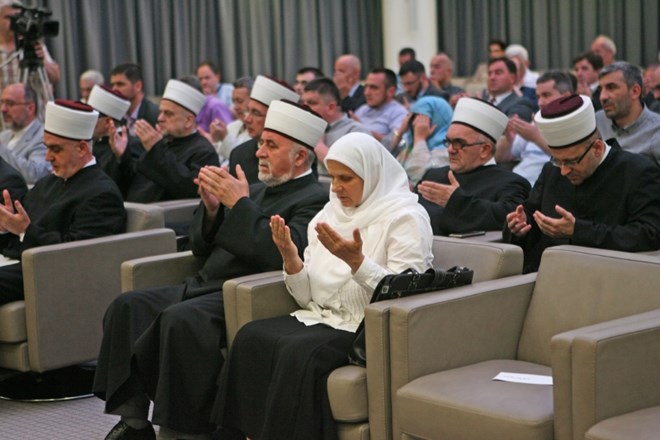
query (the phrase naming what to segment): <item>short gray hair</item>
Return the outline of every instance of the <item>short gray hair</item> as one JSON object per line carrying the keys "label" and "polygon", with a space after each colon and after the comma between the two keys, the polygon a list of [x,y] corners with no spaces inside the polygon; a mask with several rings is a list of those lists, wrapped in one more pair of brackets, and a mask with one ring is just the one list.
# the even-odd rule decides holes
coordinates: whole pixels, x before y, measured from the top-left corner
{"label": "short gray hair", "polygon": [[91,69],[84,71],[80,76],[80,80],[87,81],[91,81],[95,84],[99,84],[99,85],[104,83],[104,77],[102,73],[96,70]]}
{"label": "short gray hair", "polygon": [[640,86],[643,91],[643,78],[641,69],[625,61],[618,61],[604,67],[599,74],[599,78],[614,72],[620,71],[623,73],[624,81],[629,88],[631,88],[636,84]]}

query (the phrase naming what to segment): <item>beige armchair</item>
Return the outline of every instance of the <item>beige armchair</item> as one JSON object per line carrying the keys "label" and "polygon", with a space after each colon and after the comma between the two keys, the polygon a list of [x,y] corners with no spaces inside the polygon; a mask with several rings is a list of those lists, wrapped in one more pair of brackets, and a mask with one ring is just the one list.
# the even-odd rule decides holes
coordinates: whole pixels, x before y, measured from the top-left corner
{"label": "beige armchair", "polygon": [[[399,301],[391,308],[389,327],[394,438],[415,439],[551,439],[564,440],[584,438],[585,413],[594,376],[593,371],[583,370],[574,354],[583,328],[615,319],[659,308],[660,259],[651,256],[570,246],[559,246],[545,250],[538,273],[457,288],[445,293],[411,297]],[[501,382],[492,380],[500,372],[522,373],[553,376],[553,386]]]}
{"label": "beige armchair", "polygon": [[148,205],[157,206],[163,209],[165,223],[170,224],[185,223],[191,221],[195,210],[199,207],[200,200],[198,197],[193,199],[184,199],[155,202]]}
{"label": "beige armchair", "polygon": [[[389,376],[389,309],[395,300],[370,305],[366,310],[367,368],[347,366],[335,370],[328,379],[328,391],[334,418],[338,422],[339,439],[391,439],[391,416]],[[228,343],[232,342],[236,333],[241,326],[253,320],[283,315],[299,308],[284,286],[281,270],[228,281],[223,286]],[[446,268],[456,265],[471,267],[475,272],[474,283],[522,273],[523,254],[519,247],[507,244],[482,242],[444,237],[434,237],[434,266]]]}
{"label": "beige armchair", "polygon": [[652,311],[598,324],[555,336],[552,341],[552,348],[569,346],[571,361],[571,381],[574,391],[571,396],[573,438],[593,440],[631,440],[652,439],[660,436],[660,316],[660,308]]}
{"label": "beige armchair", "polygon": [[43,372],[67,366],[75,365],[96,359],[102,335],[102,319],[107,306],[120,293],[120,264],[125,260],[142,256],[171,252],[175,250],[175,239],[173,231],[166,229],[151,229],[146,231],[134,232],[99,238],[32,248],[22,253],[25,299],[0,306],[0,367],[21,371]]}

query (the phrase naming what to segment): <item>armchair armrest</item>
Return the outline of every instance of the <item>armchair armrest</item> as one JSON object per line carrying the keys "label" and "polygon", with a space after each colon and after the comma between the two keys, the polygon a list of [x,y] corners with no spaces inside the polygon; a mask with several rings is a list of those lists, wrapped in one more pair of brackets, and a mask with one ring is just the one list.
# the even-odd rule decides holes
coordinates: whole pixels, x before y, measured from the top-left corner
{"label": "armchair armrest", "polygon": [[185,199],[164,201],[151,203],[151,205],[161,207],[164,213],[164,220],[166,224],[190,222],[196,209],[199,205],[201,199],[197,198],[192,199]]}
{"label": "armchair armrest", "polygon": [[474,284],[445,291],[413,296],[399,300],[390,308],[390,341],[393,391],[414,379],[431,373],[460,367],[491,359],[516,359],[518,341],[536,279],[535,273]]}
{"label": "armchair armrest", "polygon": [[41,372],[69,365],[73,365],[95,359],[98,354],[102,333],[102,318],[108,305],[120,292],[120,264],[124,260],[141,256],[172,252],[176,247],[174,233],[168,229],[152,229],[146,231],[122,234],[92,239],[38,247],[24,251],[22,255],[27,333],[30,367],[32,371]]}
{"label": "armchair armrest", "polygon": [[[565,397],[570,392],[572,417],[572,438],[584,438],[585,433],[595,424],[604,419],[649,407],[660,405],[660,382],[658,378],[658,365],[660,365],[660,309],[653,311],[614,320],[556,335],[552,340],[553,350],[553,371],[555,366],[556,345],[571,345],[571,370],[570,391],[562,391]],[[555,392],[561,391],[555,383]],[[562,386],[567,381],[561,381]]]}
{"label": "armchair armrest", "polygon": [[223,286],[223,294],[227,333],[227,343],[230,347],[238,329],[250,321],[285,315],[298,309],[299,307],[286,288],[283,279],[282,271],[273,271],[248,276],[226,281]]}
{"label": "armchair armrest", "polygon": [[121,291],[124,292],[141,289],[141,288],[162,286],[180,283],[184,281],[186,277],[194,275],[203,265],[203,259],[193,255],[191,251],[185,252],[177,252],[125,261],[121,265]]}

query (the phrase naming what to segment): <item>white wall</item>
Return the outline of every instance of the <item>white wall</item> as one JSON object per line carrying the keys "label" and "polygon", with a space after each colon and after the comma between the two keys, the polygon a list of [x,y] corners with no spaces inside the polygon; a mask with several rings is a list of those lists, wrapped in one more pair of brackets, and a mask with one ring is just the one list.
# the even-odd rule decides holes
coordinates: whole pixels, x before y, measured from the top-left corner
{"label": "white wall", "polygon": [[383,26],[384,66],[393,70],[397,73],[399,69],[398,60],[398,51],[404,47],[412,47],[416,51],[417,59],[425,65],[427,76],[429,72],[430,58],[438,52],[437,45],[436,0],[382,0],[383,12]]}

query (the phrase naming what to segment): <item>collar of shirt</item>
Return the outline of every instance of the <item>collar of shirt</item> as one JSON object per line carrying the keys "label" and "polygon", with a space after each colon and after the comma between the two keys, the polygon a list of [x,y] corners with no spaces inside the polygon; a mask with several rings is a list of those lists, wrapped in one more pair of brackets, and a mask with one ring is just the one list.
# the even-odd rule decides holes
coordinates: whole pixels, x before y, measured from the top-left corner
{"label": "collar of shirt", "polygon": [[512,91],[503,94],[492,96],[491,94],[489,102],[493,103],[496,106],[500,104],[506,98],[514,92]]}
{"label": "collar of shirt", "polygon": [[356,82],[350,90],[348,96],[352,97],[353,96],[360,85],[360,82]]}
{"label": "collar of shirt", "polygon": [[21,129],[16,131],[12,131],[12,136],[8,144],[9,149],[12,150],[24,135],[34,123],[35,123],[36,119],[29,124]]}
{"label": "collar of shirt", "polygon": [[626,127],[619,127],[614,120],[611,121],[611,125],[614,132],[618,134],[627,134],[631,131],[634,131],[648,116],[647,111],[651,111],[644,105],[642,111],[637,119]]}

